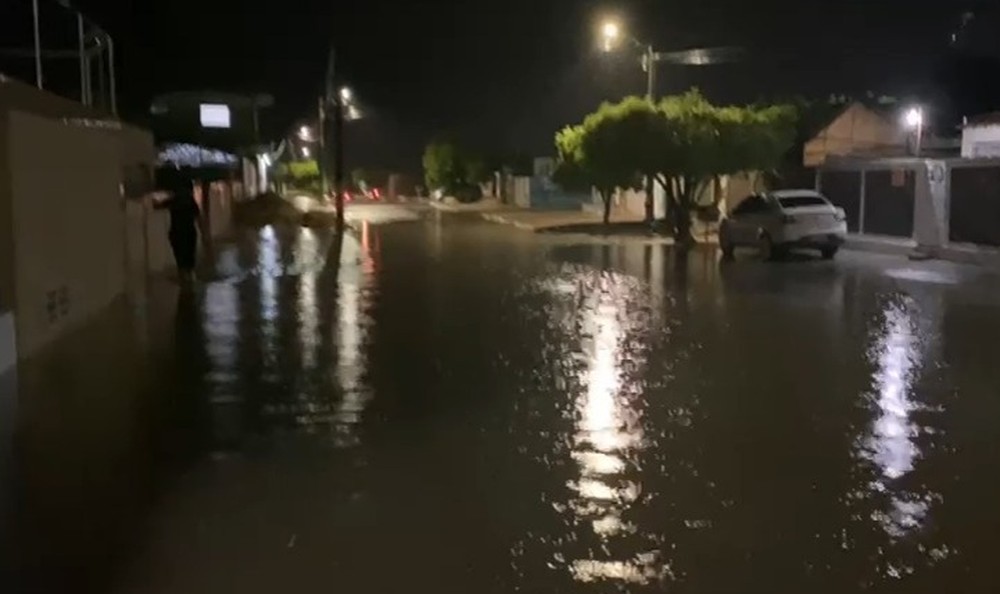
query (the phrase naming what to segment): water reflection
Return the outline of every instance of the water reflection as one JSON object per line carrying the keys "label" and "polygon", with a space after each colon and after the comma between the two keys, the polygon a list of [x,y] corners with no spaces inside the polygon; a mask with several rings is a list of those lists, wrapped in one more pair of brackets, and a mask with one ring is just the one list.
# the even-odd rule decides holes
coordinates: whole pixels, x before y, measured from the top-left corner
{"label": "water reflection", "polygon": [[932,547],[925,544],[927,537],[922,534],[928,524],[932,507],[941,500],[939,494],[928,491],[926,486],[911,479],[922,457],[919,438],[925,433],[933,433],[932,429],[921,426],[914,417],[932,410],[918,398],[917,385],[935,331],[936,311],[921,310],[912,298],[899,298],[886,304],[880,315],[882,321],[874,329],[868,357],[874,368],[872,401],[876,416],[859,445],[859,456],[872,465],[875,475],[869,484],[867,493],[856,493],[859,499],[883,503],[872,506],[869,517],[882,531],[891,544],[886,548],[877,550],[881,563],[878,571],[887,578],[896,579],[916,573],[918,563],[933,563],[944,559],[948,547]]}
{"label": "water reflection", "polygon": [[369,398],[362,380],[367,367],[365,346],[371,321],[367,308],[370,303],[370,292],[374,283],[374,267],[371,261],[370,243],[362,241],[362,269],[345,267],[341,272],[338,291],[337,316],[334,328],[337,359],[333,372],[340,389],[340,402],[336,405],[332,420],[335,430],[335,444],[341,447],[358,445],[357,427]]}
{"label": "water reflection", "polygon": [[891,538],[899,538],[921,527],[929,507],[928,499],[895,488],[903,477],[914,470],[914,466],[921,454],[914,439],[919,435],[919,426],[910,418],[917,408],[913,395],[913,384],[922,363],[920,343],[908,310],[902,303],[889,304],[883,314],[884,320],[869,356],[877,367],[874,379],[875,399],[879,414],[863,444],[862,455],[879,468],[881,476],[871,483],[873,491],[889,496],[890,508],[885,512],[877,512],[873,515]]}
{"label": "water reflection", "polygon": [[899,478],[913,469],[913,464],[919,453],[913,439],[917,430],[909,417],[914,408],[910,393],[912,388],[914,370],[918,365],[917,358],[919,354],[906,312],[898,306],[891,306],[885,313],[885,322],[873,354],[878,367],[875,379],[878,396],[877,403],[881,413],[867,442],[869,456],[881,469],[884,477],[890,480]]}
{"label": "water reflection", "polygon": [[303,228],[297,237],[296,254],[296,265],[299,275],[298,297],[297,310],[299,314],[299,343],[301,350],[301,367],[304,372],[309,372],[316,366],[318,349],[320,341],[319,324],[320,317],[317,305],[317,278],[321,269],[315,264],[322,261],[319,245],[315,232],[308,228]]}
{"label": "water reflection", "polygon": [[265,368],[271,380],[276,380],[278,334],[277,330],[278,302],[278,279],[283,272],[280,260],[281,251],[277,235],[274,228],[268,224],[259,231],[256,274],[259,285],[259,345]]}
{"label": "water reflection", "polygon": [[643,487],[639,477],[641,453],[646,446],[642,421],[643,383],[638,379],[644,367],[644,348],[638,334],[644,330],[636,322],[645,318],[632,309],[632,300],[645,293],[642,283],[624,275],[608,272],[582,272],[575,278],[546,284],[549,289],[575,302],[575,312],[563,319],[561,326],[569,343],[579,340],[576,352],[564,353],[564,362],[559,369],[577,376],[555,379],[576,393],[570,413],[575,428],[569,443],[576,476],[568,481],[569,497],[565,505],[557,501],[553,506],[558,513],[569,515],[567,526],[573,527],[571,534],[552,538],[553,543],[579,543],[572,547],[558,546],[550,566],[565,569],[574,580],[581,582],[605,581],[622,583],[645,584],[662,578],[666,573],[657,545],[646,535],[638,534],[639,528],[632,519],[642,506]]}

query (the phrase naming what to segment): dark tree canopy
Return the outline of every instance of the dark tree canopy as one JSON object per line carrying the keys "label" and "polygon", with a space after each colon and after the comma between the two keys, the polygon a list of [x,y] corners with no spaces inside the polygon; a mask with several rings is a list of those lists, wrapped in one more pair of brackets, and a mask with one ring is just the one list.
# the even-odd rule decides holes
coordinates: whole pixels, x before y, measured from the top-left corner
{"label": "dark tree canopy", "polygon": [[615,104],[604,104],[579,125],[566,128],[555,135],[559,157],[559,180],[587,183],[595,188],[605,200],[605,221],[609,212],[609,200],[616,188],[639,187],[641,176],[654,176],[664,188],[676,237],[685,242],[690,238],[690,217],[697,198],[706,186],[721,176],[745,172],[776,170],[795,139],[796,109],[786,105],[760,106],[714,106],[696,89],[682,95],[667,97],[657,104],[633,96]]}

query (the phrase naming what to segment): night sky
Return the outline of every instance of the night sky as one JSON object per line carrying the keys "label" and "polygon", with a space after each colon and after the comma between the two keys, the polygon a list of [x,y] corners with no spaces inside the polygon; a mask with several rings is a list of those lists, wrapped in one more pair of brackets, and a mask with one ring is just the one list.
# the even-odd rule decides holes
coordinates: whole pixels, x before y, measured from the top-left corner
{"label": "night sky", "polygon": [[[745,101],[778,96],[870,91],[905,95],[931,92],[946,56],[958,46],[973,47],[980,53],[995,53],[997,21],[989,9],[994,2],[947,0],[654,0],[608,3],[579,0],[293,0],[178,0],[160,1],[80,0],[76,2],[117,39],[121,62],[120,95],[126,117],[144,114],[153,94],[178,90],[207,89],[272,93],[278,102],[266,119],[266,131],[276,136],[312,109],[320,89],[330,41],[337,45],[339,76],[353,87],[370,117],[351,126],[354,160],[381,166],[416,166],[422,143],[435,134],[449,133],[490,150],[547,153],[554,130],[575,120],[604,100],[643,92],[643,73],[627,55],[601,55],[593,37],[601,14],[620,15],[635,36],[665,50],[705,45],[742,45],[751,51],[745,64],[701,68],[661,66],[659,93],[681,90],[695,84],[719,101]],[[970,9],[975,18],[961,18]]]}

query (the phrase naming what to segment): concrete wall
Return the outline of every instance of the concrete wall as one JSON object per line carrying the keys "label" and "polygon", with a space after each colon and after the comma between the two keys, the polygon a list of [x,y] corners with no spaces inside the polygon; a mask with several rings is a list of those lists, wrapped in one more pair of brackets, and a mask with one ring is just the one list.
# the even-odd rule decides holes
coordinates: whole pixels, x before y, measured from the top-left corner
{"label": "concrete wall", "polygon": [[522,176],[513,176],[509,178],[508,191],[508,195],[510,198],[510,203],[522,208],[530,208],[531,204],[531,189],[530,185],[531,178]]}
{"label": "concrete wall", "polygon": [[[152,164],[155,154],[151,135],[75,103],[0,77],[0,315],[11,311],[16,317],[17,356],[23,360],[107,306],[126,290],[126,276],[141,269],[140,261],[148,262],[153,242],[148,240],[149,221],[138,215],[135,206],[151,185]],[[127,195],[135,196],[132,208],[128,208]],[[161,243],[166,244],[165,225]]]}
{"label": "concrete wall", "polygon": [[578,194],[565,191],[551,180],[551,178],[542,176],[529,177],[530,189],[530,208],[537,210],[581,210],[582,206],[591,201],[591,196],[587,193]]}
{"label": "concrete wall", "polygon": [[977,158],[1000,157],[1000,125],[988,125],[986,126],[969,126],[964,129],[962,134],[961,157],[966,158]]}
{"label": "concrete wall", "polygon": [[125,253],[123,204],[119,189],[121,170],[113,132],[66,125],[58,121],[13,110],[9,117],[8,139],[15,256],[15,306],[18,322],[18,347],[22,357],[28,357],[60,333],[110,304],[115,297],[124,292]]}

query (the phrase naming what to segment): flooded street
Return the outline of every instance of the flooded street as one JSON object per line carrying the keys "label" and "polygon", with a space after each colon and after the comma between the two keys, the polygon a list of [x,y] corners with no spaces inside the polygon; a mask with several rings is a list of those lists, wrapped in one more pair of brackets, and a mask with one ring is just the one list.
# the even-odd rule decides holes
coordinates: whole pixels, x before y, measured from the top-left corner
{"label": "flooded street", "polygon": [[138,350],[134,327],[112,318],[85,330],[52,359],[19,371],[19,395],[0,404],[0,515],[3,592],[239,593],[375,592],[992,592],[1000,519],[1000,364],[1000,277],[974,268],[847,251],[834,263],[805,258],[770,264],[748,255],[720,266],[713,250],[697,251],[681,262],[667,246],[525,233],[467,218],[430,215],[420,220],[365,227],[339,248],[326,231],[263,228],[218,254],[218,275],[188,298],[165,286],[152,292],[148,344]]}

